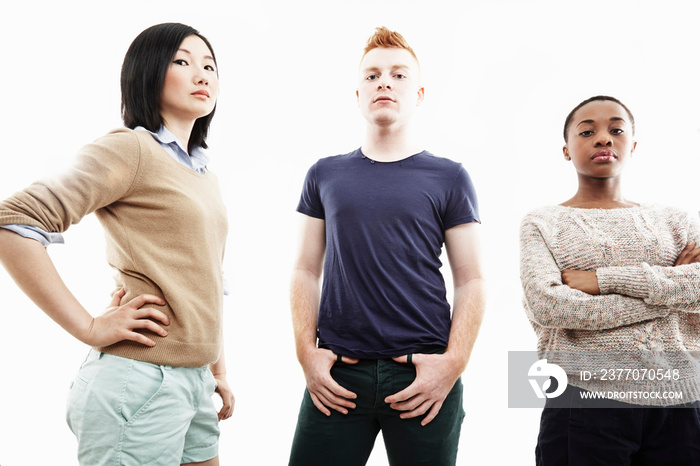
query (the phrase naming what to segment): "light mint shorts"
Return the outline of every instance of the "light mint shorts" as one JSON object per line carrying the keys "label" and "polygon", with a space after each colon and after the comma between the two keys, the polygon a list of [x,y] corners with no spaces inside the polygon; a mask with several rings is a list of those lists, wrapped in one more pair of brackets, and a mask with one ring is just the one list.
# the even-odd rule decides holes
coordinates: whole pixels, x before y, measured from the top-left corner
{"label": "light mint shorts", "polygon": [[216,409],[211,398],[216,386],[213,376],[207,367],[198,368],[157,365],[111,355],[91,350],[71,386],[67,404],[67,423],[78,439],[78,457],[81,465],[97,466],[101,465],[124,466],[164,465],[172,466],[184,463],[206,461],[218,455],[219,426]]}

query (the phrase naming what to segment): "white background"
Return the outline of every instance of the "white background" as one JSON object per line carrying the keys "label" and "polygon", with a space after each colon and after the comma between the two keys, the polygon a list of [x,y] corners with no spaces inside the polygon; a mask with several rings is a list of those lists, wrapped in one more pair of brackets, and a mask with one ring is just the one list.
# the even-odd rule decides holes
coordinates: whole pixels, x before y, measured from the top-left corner
{"label": "white background", "polygon": [[[528,209],[567,200],[577,188],[573,167],[563,159],[561,129],[566,113],[582,99],[604,92],[622,99],[636,115],[638,148],[626,174],[625,191],[629,199],[677,205],[697,212],[699,67],[697,63],[700,38],[694,1],[617,1],[333,1],[260,1],[204,2],[161,1],[67,2],[16,2],[4,7],[0,41],[1,142],[0,199],[66,166],[80,147],[119,125],[119,71],[126,48],[140,31],[157,22],[176,21],[193,25],[212,41],[218,60],[222,88],[209,140],[214,170],[221,180],[231,226],[225,268],[233,293],[225,299],[225,338],[230,382],[238,399],[234,416],[222,424],[220,457],[224,465],[285,465],[305,381],[295,358],[287,296],[289,275],[296,245],[296,205],[306,169],[318,158],[351,151],[361,144],[365,126],[355,103],[355,73],[366,40],[380,24],[401,32],[419,55],[427,97],[415,116],[416,136],[431,152],[462,162],[472,176],[480,197],[489,298],[485,320],[464,378],[466,418],[463,427],[458,464],[533,464],[540,410],[507,408],[507,350],[534,350],[536,341],[520,304],[518,225]],[[88,349],[60,329],[20,293],[4,271],[0,269],[0,465],[75,465],[76,442],[64,421],[66,391]],[[90,311],[98,315],[108,302],[112,275],[105,262],[103,234],[93,215],[64,235],[68,244],[50,247],[50,253],[68,285]],[[383,446],[379,440],[369,464],[387,465]]]}

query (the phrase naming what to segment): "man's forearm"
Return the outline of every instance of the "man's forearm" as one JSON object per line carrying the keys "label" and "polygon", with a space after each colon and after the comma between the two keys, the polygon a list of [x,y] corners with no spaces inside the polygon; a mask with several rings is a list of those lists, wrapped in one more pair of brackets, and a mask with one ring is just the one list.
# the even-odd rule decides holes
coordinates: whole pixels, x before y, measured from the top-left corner
{"label": "man's forearm", "polygon": [[483,278],[473,278],[455,288],[451,329],[446,354],[452,356],[460,373],[464,371],[468,362],[480,328],[484,313],[486,299],[485,282]]}
{"label": "man's forearm", "polygon": [[296,348],[297,357],[301,362],[306,352],[316,348],[316,340],[318,317],[318,311],[320,300],[320,292],[319,285],[320,277],[305,269],[296,269],[293,274],[291,284],[290,301]]}

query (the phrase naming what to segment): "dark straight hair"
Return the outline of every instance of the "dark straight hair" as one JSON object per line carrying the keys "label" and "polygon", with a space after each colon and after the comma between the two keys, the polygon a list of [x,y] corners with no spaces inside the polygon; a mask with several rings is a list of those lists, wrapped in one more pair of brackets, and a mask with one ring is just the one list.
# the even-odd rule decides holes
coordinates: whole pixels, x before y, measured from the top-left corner
{"label": "dark straight hair", "polygon": [[632,114],[628,107],[617,98],[605,95],[598,95],[589,98],[579,103],[568,115],[565,120],[563,134],[565,142],[568,142],[568,130],[571,124],[574,114],[585,105],[594,101],[610,101],[619,104],[627,113],[630,119],[630,123],[632,130],[632,134],[634,134],[635,128],[635,122]]}
{"label": "dark straight hair", "polygon": [[[125,56],[121,71],[121,114],[125,126],[132,129],[139,125],[153,132],[157,132],[163,123],[160,111],[160,102],[166,73],[182,41],[190,35],[195,35],[202,39],[209,49],[216,64],[214,52],[208,40],[192,27],[179,23],[163,23],[148,28],[139,34],[131,44]],[[206,140],[211,120],[214,114],[215,107],[211,113],[196,120],[189,140],[188,151],[198,146],[206,148]]]}

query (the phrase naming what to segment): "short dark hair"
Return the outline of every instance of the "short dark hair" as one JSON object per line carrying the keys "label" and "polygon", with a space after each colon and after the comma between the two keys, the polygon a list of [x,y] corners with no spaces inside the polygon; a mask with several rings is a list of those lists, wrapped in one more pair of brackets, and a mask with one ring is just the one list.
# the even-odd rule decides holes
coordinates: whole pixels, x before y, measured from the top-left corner
{"label": "short dark hair", "polygon": [[[149,27],[140,33],[131,44],[125,56],[121,71],[121,114],[125,126],[132,129],[139,125],[153,132],[157,132],[163,123],[160,111],[160,102],[165,76],[171,62],[183,40],[190,35],[195,35],[202,39],[210,50],[216,64],[216,59],[209,41],[194,28],[180,23],[164,23]],[[188,151],[198,146],[206,148],[206,140],[210,123],[215,111],[215,106],[211,113],[196,120],[189,140]]]}
{"label": "short dark hair", "polygon": [[568,115],[566,118],[564,126],[563,134],[565,142],[568,142],[568,130],[571,124],[574,115],[580,108],[593,101],[611,101],[620,105],[627,113],[629,117],[632,130],[632,134],[634,134],[635,128],[635,123],[633,115],[627,106],[618,99],[614,97],[603,95],[598,95],[587,99],[578,104]]}

